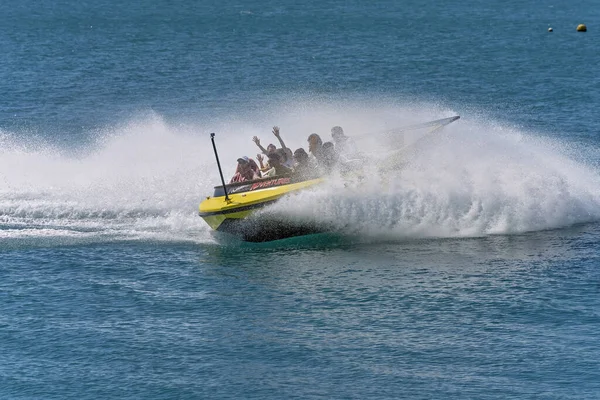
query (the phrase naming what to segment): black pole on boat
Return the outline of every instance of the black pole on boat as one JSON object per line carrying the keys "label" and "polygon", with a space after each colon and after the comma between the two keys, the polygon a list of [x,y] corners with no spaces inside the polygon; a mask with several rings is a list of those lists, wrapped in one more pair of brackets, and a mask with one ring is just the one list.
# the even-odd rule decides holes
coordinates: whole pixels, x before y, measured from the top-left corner
{"label": "black pole on boat", "polygon": [[230,200],[228,196],[227,190],[222,171],[214,139],[215,135],[215,133],[210,133],[211,140],[215,155],[219,171],[219,172],[225,195],[225,200],[228,201]]}

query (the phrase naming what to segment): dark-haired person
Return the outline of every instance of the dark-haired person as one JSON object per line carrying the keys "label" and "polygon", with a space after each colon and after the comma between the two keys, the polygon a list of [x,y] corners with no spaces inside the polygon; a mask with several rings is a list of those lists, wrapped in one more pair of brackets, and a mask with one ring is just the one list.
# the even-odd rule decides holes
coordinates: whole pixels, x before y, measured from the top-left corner
{"label": "dark-haired person", "polygon": [[272,143],[268,145],[266,149],[260,144],[260,140],[257,136],[253,136],[253,138],[252,139],[259,148],[264,155],[267,155],[275,151],[276,151],[276,146],[273,144]]}
{"label": "dark-haired person", "polygon": [[331,134],[334,144],[335,142],[336,147],[349,138],[344,134],[343,128],[339,126],[335,126],[331,128]]}
{"label": "dark-haired person", "polygon": [[322,159],[322,147],[323,143],[322,140],[318,134],[314,133],[312,133],[308,138],[309,147],[309,151],[317,161],[319,163],[321,163]]}
{"label": "dark-haired person", "polygon": [[288,175],[292,173],[291,169],[283,165],[282,160],[282,155],[278,152],[273,152],[268,155],[268,161],[271,168],[262,175],[264,177],[270,177],[284,175]]}
{"label": "dark-haired person", "polygon": [[298,167],[299,166],[309,165],[309,156],[303,148],[298,148],[298,149],[294,151],[294,162],[295,160],[294,168]]}
{"label": "dark-haired person", "polygon": [[257,158],[259,165],[259,169],[261,173],[262,174],[263,174],[271,168],[271,167],[268,163],[264,164],[263,161],[265,158],[265,156],[261,154],[257,154],[256,158]]}
{"label": "dark-haired person", "polygon": [[[281,150],[285,153],[285,160],[281,162],[285,165],[289,167],[293,166],[292,159],[293,155],[291,151],[285,144],[282,139],[280,135],[280,130],[278,126],[274,126],[272,132],[277,139],[278,139],[281,146]],[[253,136],[253,140],[255,143],[263,153],[263,154],[267,156],[272,153],[278,150],[274,144],[269,144],[266,149],[260,144],[260,140],[257,136]]]}
{"label": "dark-haired person", "polygon": [[237,163],[236,171],[234,175],[230,181],[230,183],[243,182],[249,180],[259,179],[261,177],[258,166],[254,160],[245,156],[244,156],[237,159],[238,165]]}
{"label": "dark-haired person", "polygon": [[339,156],[332,142],[325,142],[323,145],[321,150],[322,154],[320,165],[324,170],[326,172],[330,172],[335,166],[338,162]]}
{"label": "dark-haired person", "polygon": [[331,130],[331,134],[333,141],[335,145],[335,149],[338,155],[342,156],[342,158],[346,158],[349,156],[351,157],[357,153],[356,148],[354,142],[350,137],[346,136],[341,126],[334,126]]}
{"label": "dark-haired person", "polygon": [[298,148],[294,153],[294,160],[295,162],[293,171],[295,175],[296,175],[303,179],[311,179],[318,176],[314,163],[311,162],[309,156],[303,148]]}
{"label": "dark-haired person", "polygon": [[[267,156],[267,160],[270,155],[275,154],[279,155],[281,164],[286,167],[292,169],[293,167],[293,159],[288,158],[287,152],[282,149],[277,149],[274,151],[269,153],[269,156]],[[257,158],[260,166],[260,170],[263,174],[272,168],[269,161],[263,164],[264,156],[260,154],[257,154]]]}

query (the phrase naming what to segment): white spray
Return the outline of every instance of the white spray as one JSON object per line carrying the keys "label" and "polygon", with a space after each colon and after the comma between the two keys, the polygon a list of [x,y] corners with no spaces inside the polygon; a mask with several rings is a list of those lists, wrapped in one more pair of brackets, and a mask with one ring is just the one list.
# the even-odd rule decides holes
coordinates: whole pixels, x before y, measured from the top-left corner
{"label": "white spray", "polygon": [[[264,145],[277,142],[270,132],[272,125],[279,125],[283,139],[290,148],[307,147],[306,138],[313,131],[330,141],[330,127],[340,124],[370,157],[365,178],[359,181],[332,178],[325,186],[284,199],[265,211],[281,213],[290,217],[325,221],[333,230],[348,234],[392,238],[477,236],[491,234],[505,234],[560,227],[600,219],[600,174],[562,144],[466,116],[406,155],[407,163],[403,169],[381,172],[376,168],[377,161],[398,138],[384,138],[369,133],[454,115],[452,111],[425,105],[410,107],[390,103],[292,101],[263,111],[260,115],[237,115],[187,126],[171,125],[154,115],[107,130],[85,155],[73,156],[48,145],[31,145],[17,133],[0,133],[0,240],[37,237],[55,237],[91,240],[156,240],[205,242],[213,240],[209,229],[197,215],[198,204],[219,181],[208,133],[215,131],[226,180],[233,174],[236,158],[242,155],[255,156],[258,151],[250,137],[258,135]],[[403,139],[409,144],[418,138],[408,135]]]}

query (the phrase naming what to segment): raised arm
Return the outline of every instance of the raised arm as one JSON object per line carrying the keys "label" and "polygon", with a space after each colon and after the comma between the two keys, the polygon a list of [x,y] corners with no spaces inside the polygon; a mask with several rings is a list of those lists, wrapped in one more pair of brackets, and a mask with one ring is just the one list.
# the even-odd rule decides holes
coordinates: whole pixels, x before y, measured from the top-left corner
{"label": "raised arm", "polygon": [[262,152],[264,155],[268,154],[266,149],[260,144],[260,140],[257,136],[253,136],[253,138],[252,139]]}
{"label": "raised arm", "polygon": [[257,154],[257,159],[259,163],[260,170],[263,171],[261,170],[265,169],[263,162],[264,157],[260,154]]}
{"label": "raised arm", "polygon": [[274,136],[278,139],[280,144],[281,144],[282,149],[286,150],[287,148],[280,135],[279,127],[278,126],[274,126],[273,128],[273,132]]}
{"label": "raised arm", "polygon": [[268,160],[266,164],[264,163],[263,162],[264,158],[265,157],[258,153],[257,158],[259,162],[259,166],[261,174],[271,169],[271,167],[268,163]]}

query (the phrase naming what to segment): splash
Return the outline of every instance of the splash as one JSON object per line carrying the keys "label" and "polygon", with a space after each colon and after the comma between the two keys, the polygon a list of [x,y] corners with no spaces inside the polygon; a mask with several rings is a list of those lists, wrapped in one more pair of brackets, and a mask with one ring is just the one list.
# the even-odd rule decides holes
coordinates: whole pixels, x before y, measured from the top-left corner
{"label": "splash", "polygon": [[184,126],[166,123],[159,115],[144,116],[97,134],[93,144],[83,153],[74,154],[38,140],[31,142],[25,134],[0,132],[0,240],[54,240],[63,243],[133,240],[187,241],[203,243],[214,241],[209,229],[197,215],[197,205],[219,180],[208,135],[215,130],[225,176],[233,174],[236,159],[242,155],[255,156],[257,149],[250,139],[257,134],[264,143],[277,143],[270,133],[272,124],[280,125],[283,139],[290,148],[306,147],[307,134],[316,132],[328,139],[330,127],[340,124],[370,158],[364,179],[351,181],[338,175],[320,188],[288,197],[266,210],[292,218],[325,221],[332,230],[345,234],[392,238],[474,236],[515,233],[561,227],[600,219],[600,176],[581,150],[563,142],[553,141],[468,116],[406,153],[404,168],[383,173],[376,167],[391,147],[414,142],[419,136],[385,137],[371,133],[453,115],[453,111],[430,105],[407,105],[371,100],[351,102],[293,101],[266,108],[261,113],[229,115]]}
{"label": "splash", "polygon": [[[473,237],[494,234],[511,234],[557,228],[600,220],[600,176],[595,168],[584,161],[573,159],[575,153],[583,157],[584,151],[554,140],[538,137],[491,124],[463,120],[460,124],[447,127],[444,132],[406,152],[403,167],[397,170],[371,168],[364,179],[350,184],[343,178],[332,179],[329,186],[316,191],[300,193],[301,198],[288,198],[278,204],[278,212],[285,212],[299,218],[319,221],[340,233],[388,239],[424,237]],[[382,140],[378,145],[382,148],[372,154],[372,166],[379,164],[377,154],[384,154],[389,145]]]}
{"label": "splash", "polygon": [[171,240],[193,240],[206,235],[206,231],[193,214],[202,185],[208,186],[211,176],[202,176],[201,171],[205,165],[188,149],[201,148],[199,136],[176,131],[159,118],[155,117],[141,123],[137,121],[104,133],[98,138],[94,149],[90,149],[87,154],[74,157],[48,145],[31,147],[14,139],[16,135],[5,136],[5,142],[11,142],[0,151],[0,237],[7,239],[41,237],[46,238],[54,236],[62,241],[73,242],[95,240],[131,240],[148,239]]}

